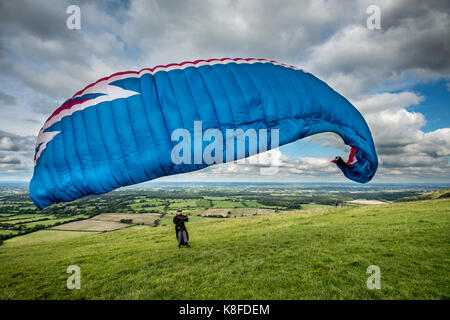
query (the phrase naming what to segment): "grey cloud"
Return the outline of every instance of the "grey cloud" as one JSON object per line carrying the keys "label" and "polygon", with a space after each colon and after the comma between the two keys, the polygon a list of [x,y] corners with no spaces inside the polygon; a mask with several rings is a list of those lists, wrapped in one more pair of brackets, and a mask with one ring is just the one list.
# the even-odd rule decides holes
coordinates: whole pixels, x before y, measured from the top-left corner
{"label": "grey cloud", "polygon": [[376,149],[379,156],[382,157],[384,156],[399,155],[405,154],[406,150],[405,149],[408,144],[406,143],[399,143],[394,141],[392,142],[383,142],[377,143]]}
{"label": "grey cloud", "polygon": [[7,151],[27,151],[29,152],[34,150],[34,147],[36,138],[31,136],[24,137],[13,134],[0,130],[0,150]]}
{"label": "grey cloud", "polygon": [[[19,1],[2,4],[3,26],[21,35],[14,41],[7,37],[11,53],[33,52],[33,59],[49,66],[52,71],[36,72],[20,66],[14,66],[12,72],[37,91],[53,97],[69,95],[90,81],[96,81],[95,75],[104,77],[108,71],[118,70],[118,60],[112,56],[124,56],[125,45],[117,36],[125,40],[126,46],[136,52],[142,68],[160,63],[217,56],[248,56],[273,58],[290,63],[299,64],[299,59],[309,57],[300,65],[304,64],[325,77],[335,77],[340,74],[355,75],[359,90],[378,84],[385,76],[397,76],[404,70],[416,67],[442,74],[448,67],[448,51],[446,7],[433,3],[417,5],[404,2],[382,9],[382,18],[386,23],[387,28],[381,32],[363,36],[362,40],[376,49],[392,45],[391,54],[361,51],[357,46],[347,45],[348,50],[326,50],[326,57],[319,51],[325,38],[340,35],[346,37],[344,30],[349,25],[365,28],[365,10],[369,2],[356,2],[346,5],[337,2],[309,1],[287,1],[281,6],[273,1],[243,1],[221,2],[189,1],[132,1],[129,6],[119,6],[120,15],[109,15],[104,2],[97,3],[81,2],[83,27],[80,33],[65,29],[66,9],[69,2],[50,2]],[[417,18],[418,14],[423,21],[424,29],[409,25],[408,17]],[[105,72],[93,63],[92,57],[102,58],[109,67],[102,66]],[[429,48],[435,48],[431,56]],[[375,70],[377,76],[369,75]],[[118,21],[117,16],[125,17]]]}
{"label": "grey cloud", "polygon": [[[111,74],[123,65],[119,57],[123,57],[123,44],[118,39],[117,35],[110,32],[107,26],[120,30],[120,26],[102,10],[98,10],[95,4],[86,1],[79,4],[81,8],[82,24],[82,30],[69,30],[66,26],[67,13],[65,8],[73,3],[69,1],[13,1],[0,4],[0,26],[2,33],[1,52],[7,51],[6,56],[13,56],[15,61],[12,63],[4,59],[0,59],[0,66],[5,72],[22,81],[28,86],[36,91],[40,96],[44,95],[52,99],[64,100],[85,86],[101,77]],[[91,25],[96,24],[101,28]],[[95,3],[99,5],[106,3]]]}
{"label": "grey cloud", "polygon": [[24,121],[31,123],[37,124],[41,124],[41,122],[37,120],[33,119],[24,119]]}
{"label": "grey cloud", "polygon": [[371,114],[369,113],[379,112],[384,110],[397,111],[410,106],[417,105],[426,98],[417,95],[416,93],[408,91],[403,92],[395,93],[381,93],[368,96],[362,98],[357,100],[353,100],[352,103],[357,107],[359,111],[366,115]]}
{"label": "grey cloud", "polygon": [[441,6],[433,7],[434,2],[410,1],[400,1],[395,4],[382,2],[381,7],[381,18],[382,30],[368,30],[364,24],[350,24],[337,32],[327,41],[310,49],[308,57],[305,61],[306,68],[328,81],[341,92],[351,97],[356,97],[361,94],[380,85],[388,80],[399,81],[411,76],[426,79],[432,77],[438,78],[450,76],[450,38],[447,33],[450,28],[450,11],[447,6]]}
{"label": "grey cloud", "polygon": [[61,101],[57,99],[52,99],[46,96],[44,96],[44,97],[36,99],[32,106],[33,110],[38,113],[46,114],[50,114],[57,108],[61,105]]}
{"label": "grey cloud", "polygon": [[268,57],[296,64],[299,58],[309,46],[322,42],[324,33],[329,29],[336,28],[346,23],[342,18],[346,11],[346,7],[335,3],[319,1],[286,1],[281,5],[272,1],[242,1],[220,2],[190,1],[191,2],[165,1],[148,2],[144,1],[131,2],[129,13],[130,20],[124,25],[123,36],[127,41],[135,44],[141,51],[143,63],[159,63],[165,59],[184,60],[192,58],[234,56]]}
{"label": "grey cloud", "polygon": [[386,169],[391,168],[425,168],[433,167],[444,168],[448,169],[448,163],[447,159],[442,158],[438,159],[421,154],[422,155],[409,155],[400,159],[397,157],[384,157],[382,163],[382,167]]}
{"label": "grey cloud", "polygon": [[7,175],[12,173],[29,174],[33,167],[34,146],[36,139],[36,137],[27,136],[23,137],[0,130],[0,176]]}
{"label": "grey cloud", "polygon": [[14,165],[21,164],[21,160],[20,159],[9,156],[0,156],[0,165]]}
{"label": "grey cloud", "polygon": [[13,173],[18,173],[21,175],[26,174],[30,174],[33,167],[33,161],[25,158],[22,156],[19,157],[6,155],[6,156],[0,155],[0,177],[9,175]]}
{"label": "grey cloud", "polygon": [[16,103],[16,98],[13,96],[6,93],[1,90],[0,91],[0,102],[2,102],[8,105],[12,105]]}
{"label": "grey cloud", "polygon": [[436,0],[429,0],[425,2],[418,0],[399,0],[388,3],[379,2],[382,15],[382,27],[386,29],[392,28],[397,26],[400,24],[411,23],[422,24],[422,17],[430,13],[430,11],[439,12],[450,12],[450,4],[448,1]]}
{"label": "grey cloud", "polygon": [[[419,169],[425,175],[449,176],[449,168],[445,164],[450,139],[444,130],[425,134],[421,129],[427,120],[419,113],[408,112],[405,107],[419,103],[422,98],[413,92],[368,94],[389,81],[401,87],[402,80],[411,76],[422,79],[450,77],[450,38],[447,33],[450,28],[450,3],[446,1],[352,1],[344,2],[286,0],[282,3],[256,0],[236,1],[132,1],[128,3],[77,1],[18,1],[0,2],[0,70],[12,78],[22,81],[33,94],[31,109],[40,115],[49,114],[66,99],[89,83],[117,71],[138,69],[155,65],[193,59],[232,56],[270,58],[304,67],[317,75],[352,101],[364,115],[373,133],[380,158],[380,176],[388,176],[386,168],[394,175],[412,175]],[[340,173],[324,159],[284,159],[279,165],[283,175],[310,175],[341,177]],[[35,138],[17,136],[0,130],[0,149],[17,155],[25,164],[16,164],[15,170],[29,170]],[[79,4],[82,11],[82,30],[67,30],[66,25],[66,9],[69,4]],[[382,30],[369,31],[366,27],[366,9],[369,4],[380,4]],[[233,170],[254,174],[259,166],[235,164],[213,167],[208,172],[232,174]],[[318,136],[308,140],[345,150],[342,141],[336,136],[326,138]],[[6,104],[16,102],[14,97],[5,92],[0,92],[0,101]]]}
{"label": "grey cloud", "polygon": [[24,29],[31,34],[43,39],[48,39],[61,38],[64,36],[70,37],[71,34],[66,27],[66,21],[67,17],[66,10],[67,6],[66,2],[57,0],[47,1],[18,0],[16,1],[2,1],[0,4],[0,26],[8,31],[16,29]]}

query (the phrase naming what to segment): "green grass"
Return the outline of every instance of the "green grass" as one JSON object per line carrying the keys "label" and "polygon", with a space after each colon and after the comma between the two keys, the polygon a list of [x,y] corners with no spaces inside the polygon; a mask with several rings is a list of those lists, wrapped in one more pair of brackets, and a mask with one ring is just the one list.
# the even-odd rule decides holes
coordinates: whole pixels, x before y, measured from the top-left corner
{"label": "green grass", "polygon": [[43,215],[39,217],[30,218],[14,219],[10,219],[6,221],[2,221],[3,223],[16,224],[26,223],[31,222],[38,221],[42,219],[55,219],[55,216],[53,215]]}
{"label": "green grass", "polygon": [[213,200],[213,207],[211,208],[240,208],[245,206],[240,202],[238,201],[223,200]]}
{"label": "green grass", "polygon": [[271,209],[264,209],[253,207],[254,208],[249,207],[247,208],[236,208],[230,209],[229,213],[230,211],[229,217],[233,217],[235,216],[237,217],[255,215],[260,214],[258,215],[265,214],[273,214],[275,210]]}
{"label": "green grass", "polygon": [[268,206],[261,204],[254,200],[246,200],[245,202],[244,200],[244,205],[248,207],[255,208],[277,208],[274,206]]}
{"label": "green grass", "polygon": [[[145,199],[137,198],[133,203],[128,206],[134,210],[138,210],[142,209],[150,211],[155,210],[163,210],[165,205],[165,201],[158,199]],[[150,207],[141,207],[144,205],[150,205]],[[143,200],[145,200],[145,202],[139,202]]]}
{"label": "green grass", "polygon": [[198,200],[194,199],[182,199],[180,200],[171,200],[170,203],[169,208],[172,210],[176,209],[180,207],[184,208],[193,207],[191,208],[197,207]]}
{"label": "green grass", "polygon": [[54,225],[57,223],[65,223],[82,218],[86,219],[90,217],[88,215],[80,214],[81,215],[77,215],[66,218],[52,219],[48,220],[44,220],[32,222],[17,224],[17,226],[23,226],[27,228],[32,228],[36,226],[37,225],[42,225],[46,227],[49,227]]}
{"label": "green grass", "polygon": [[[207,218],[195,215],[196,213],[200,213],[204,211],[202,210],[198,210],[200,211],[193,210],[192,212],[188,212],[188,210],[184,210],[183,213],[184,214],[189,216],[189,224],[193,223],[204,222],[209,222],[213,219],[211,218]],[[173,220],[175,213],[169,213],[159,220],[160,221],[159,225],[164,226],[170,226],[174,227]]]}
{"label": "green grass", "polygon": [[10,215],[8,218],[9,221],[20,219],[37,218],[44,218],[49,217],[49,218],[53,217],[52,215],[38,214],[17,214],[13,215]]}
{"label": "green grass", "polygon": [[16,235],[20,232],[19,231],[11,230],[0,230],[0,235]]}
{"label": "green grass", "polygon": [[202,200],[197,200],[196,202],[196,206],[202,208],[209,208],[211,206],[211,202],[208,200],[200,199]]}
{"label": "green grass", "polygon": [[308,210],[309,209],[321,209],[330,208],[330,206],[329,205],[315,204],[302,204],[302,209]]}
{"label": "green grass", "polygon": [[439,190],[435,190],[425,193],[418,195],[401,198],[396,200],[397,202],[408,201],[428,200],[433,199],[437,199],[450,198],[450,189],[441,189]]}
{"label": "green grass", "polygon": [[[97,234],[77,232],[41,231],[7,240],[0,247],[0,298],[5,299],[313,299],[450,299],[450,228],[449,223],[450,199],[368,206],[318,209],[230,219],[209,219],[212,223],[188,223],[192,249],[177,249],[173,225],[157,227],[136,226],[117,231]],[[70,265],[79,265],[82,275],[81,290],[66,290],[66,268]],[[381,270],[381,290],[369,290],[366,286],[368,265],[378,265]]]}

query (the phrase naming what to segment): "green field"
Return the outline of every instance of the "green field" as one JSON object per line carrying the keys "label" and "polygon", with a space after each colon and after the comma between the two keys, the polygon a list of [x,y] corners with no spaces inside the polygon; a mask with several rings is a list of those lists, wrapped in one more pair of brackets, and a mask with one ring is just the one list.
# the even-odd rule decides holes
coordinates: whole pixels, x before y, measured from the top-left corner
{"label": "green field", "polygon": [[86,219],[90,217],[86,215],[76,215],[78,216],[74,216],[67,218],[54,219],[37,221],[35,222],[31,222],[20,224],[17,225],[21,226],[21,225],[27,228],[31,228],[37,225],[42,225],[46,227],[49,227],[59,223],[64,223],[80,219]]}
{"label": "green field", "polygon": [[243,203],[238,201],[223,200],[214,200],[213,203],[213,207],[216,208],[237,208],[244,207]]}
{"label": "green field", "polygon": [[[361,206],[303,210],[234,219],[201,219],[209,223],[188,223],[192,249],[177,248],[172,224],[157,227],[139,226],[99,234],[64,231],[40,231],[6,240],[0,247],[0,299],[317,299],[450,299],[450,198],[372,206]],[[77,264],[81,269],[81,290],[66,290],[66,267]],[[366,286],[368,265],[378,265],[381,270],[381,290],[369,290]]]}
{"label": "green field", "polygon": [[11,230],[0,230],[0,235],[15,235],[19,234],[19,231]]}
{"label": "green field", "polygon": [[[14,225],[18,225],[30,222],[33,222],[41,220],[48,218],[43,216],[41,217],[32,218],[14,219],[10,219],[6,221],[1,221],[1,222],[10,224]],[[49,216],[49,218],[54,218],[54,216]]]}
{"label": "green field", "polygon": [[10,216],[3,218],[6,219],[1,222],[15,221],[13,222],[15,222],[19,219],[23,219],[38,218],[42,218],[49,217],[42,214],[11,214]]}

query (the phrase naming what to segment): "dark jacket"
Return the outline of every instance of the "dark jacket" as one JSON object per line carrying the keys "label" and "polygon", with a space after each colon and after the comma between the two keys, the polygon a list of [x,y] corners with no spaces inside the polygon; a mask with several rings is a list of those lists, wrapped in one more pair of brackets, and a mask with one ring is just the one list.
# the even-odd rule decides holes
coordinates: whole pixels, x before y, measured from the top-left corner
{"label": "dark jacket", "polygon": [[[184,223],[188,221],[188,217],[183,215],[176,215],[173,219],[174,225],[175,223],[175,230],[177,240],[178,238],[178,233],[183,231],[186,232],[186,235],[189,242],[189,235],[187,231]],[[185,243],[183,239],[181,243],[178,244],[183,245],[187,244],[189,243]]]}
{"label": "dark jacket", "polygon": [[173,222],[175,225],[175,230],[177,231],[182,230],[186,231],[185,222],[188,222],[188,217],[184,215],[178,215],[178,214],[173,218]]}

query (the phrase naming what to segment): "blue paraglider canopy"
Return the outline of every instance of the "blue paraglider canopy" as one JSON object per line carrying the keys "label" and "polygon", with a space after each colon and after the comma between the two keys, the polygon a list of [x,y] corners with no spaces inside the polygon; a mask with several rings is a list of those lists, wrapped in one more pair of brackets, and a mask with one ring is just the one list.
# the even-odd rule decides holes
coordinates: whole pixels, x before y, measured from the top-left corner
{"label": "blue paraglider canopy", "polygon": [[[39,133],[36,147],[34,174],[30,184],[30,197],[39,208],[44,208],[56,202],[70,201],[86,195],[104,193],[120,187],[167,176],[201,169],[210,165],[246,157],[320,132],[335,132],[352,149],[348,162],[338,158],[333,161],[349,179],[363,183],[370,181],[377,170],[378,161],[371,133],[363,117],[351,103],[313,75],[295,67],[263,59],[230,59],[226,58],[194,61],[114,74],[89,85],[62,104],[46,121]],[[234,146],[235,142],[246,146],[243,152]]]}

